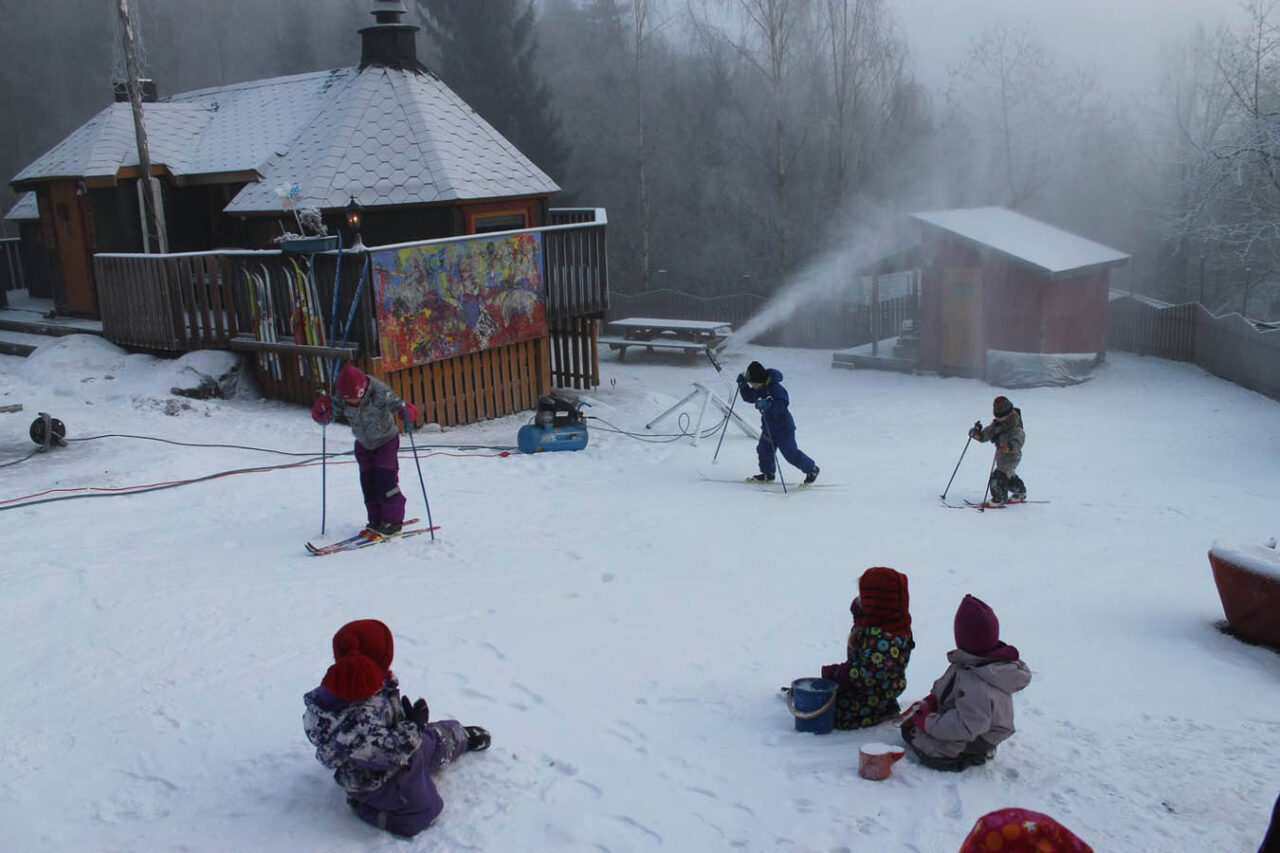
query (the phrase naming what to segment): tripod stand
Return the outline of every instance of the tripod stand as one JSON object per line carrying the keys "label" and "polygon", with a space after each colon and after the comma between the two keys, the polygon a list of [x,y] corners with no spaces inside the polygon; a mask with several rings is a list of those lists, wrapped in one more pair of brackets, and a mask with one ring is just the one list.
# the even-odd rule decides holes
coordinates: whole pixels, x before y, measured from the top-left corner
{"label": "tripod stand", "polygon": [[702,423],[709,405],[713,404],[742,431],[754,440],[758,441],[760,437],[759,431],[732,410],[731,406],[710,388],[700,382],[693,382],[694,390],[646,425],[646,429],[650,429],[692,401],[701,398],[701,405],[697,421],[693,431],[693,444],[697,446]]}

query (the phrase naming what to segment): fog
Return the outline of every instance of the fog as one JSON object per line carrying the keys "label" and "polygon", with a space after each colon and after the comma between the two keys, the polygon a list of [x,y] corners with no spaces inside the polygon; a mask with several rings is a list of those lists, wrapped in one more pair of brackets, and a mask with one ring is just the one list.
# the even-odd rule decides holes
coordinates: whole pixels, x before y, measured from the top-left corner
{"label": "fog", "polygon": [[[1226,0],[716,0],[537,0],[533,22],[522,20],[524,0],[409,0],[409,23],[433,25],[420,34],[420,58],[564,188],[555,205],[593,204],[609,209],[611,285],[619,295],[665,288],[707,299],[744,290],[800,303],[804,286],[841,298],[831,279],[900,245],[903,213],[934,208],[1003,204],[1131,254],[1135,260],[1115,277],[1120,285],[1173,301],[1202,297],[1214,309],[1234,305],[1254,287],[1254,313],[1266,313],[1273,297],[1266,282],[1280,255],[1280,191],[1268,177],[1280,139],[1270,120],[1280,84],[1271,53],[1280,16],[1267,1],[1236,5]],[[369,24],[370,0],[132,0],[145,50],[144,71],[166,93],[357,63],[357,28]],[[0,33],[0,168],[9,178],[109,103],[116,37],[113,4],[97,0],[0,0],[6,26]],[[1233,84],[1256,73],[1262,82],[1251,102]],[[17,197],[6,185],[0,193],[5,211]],[[1238,154],[1248,133],[1255,155]]]}

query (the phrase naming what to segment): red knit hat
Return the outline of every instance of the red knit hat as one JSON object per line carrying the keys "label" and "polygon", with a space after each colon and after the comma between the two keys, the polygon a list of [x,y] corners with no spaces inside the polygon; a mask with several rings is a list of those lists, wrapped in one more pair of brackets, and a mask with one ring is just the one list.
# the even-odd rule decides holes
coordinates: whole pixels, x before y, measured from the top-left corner
{"label": "red knit hat", "polygon": [[909,612],[909,597],[907,576],[893,569],[885,567],[872,567],[865,570],[859,579],[859,594],[855,601],[859,602],[862,612],[860,619],[855,612],[857,624],[872,627],[880,627],[887,632],[899,635],[909,634],[911,630],[911,620]]}
{"label": "red knit hat", "polygon": [[986,603],[971,595],[966,594],[956,612],[954,623],[954,632],[956,644],[959,649],[975,655],[986,655],[1000,647],[999,632],[999,621],[994,612]]}
{"label": "red knit hat", "polygon": [[1012,403],[1006,396],[1001,395],[994,398],[993,403],[993,415],[996,417],[1003,417],[1009,414],[1013,411],[1014,407]]}
{"label": "red knit hat", "polygon": [[394,641],[389,628],[377,619],[365,619],[346,623],[333,637],[334,663],[327,671],[321,684],[340,698],[349,702],[360,701],[376,693],[390,674],[390,667],[394,653]]}
{"label": "red knit hat", "polygon": [[335,390],[338,396],[344,399],[355,398],[362,396],[368,377],[364,372],[353,364],[347,363],[338,373]]}
{"label": "red knit hat", "polygon": [[1050,816],[1037,812],[1019,808],[1007,808],[988,813],[979,818],[961,846],[959,853],[1094,853],[1092,848]]}

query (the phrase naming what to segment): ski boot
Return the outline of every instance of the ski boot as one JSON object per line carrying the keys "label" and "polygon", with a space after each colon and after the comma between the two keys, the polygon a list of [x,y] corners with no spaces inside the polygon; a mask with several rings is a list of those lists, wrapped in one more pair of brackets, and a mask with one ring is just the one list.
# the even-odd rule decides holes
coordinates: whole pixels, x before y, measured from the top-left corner
{"label": "ski boot", "polygon": [[759,483],[772,482],[776,479],[774,474],[758,473],[747,478],[748,482],[755,482]]}
{"label": "ski boot", "polygon": [[491,741],[490,733],[484,728],[477,726],[464,726],[468,736],[467,743],[468,751],[482,751],[490,747]]}
{"label": "ski boot", "polygon": [[1008,478],[1003,472],[997,471],[992,474],[989,485],[990,503],[997,506],[1006,504],[1009,495],[1008,490]]}
{"label": "ski boot", "polygon": [[803,481],[803,485],[809,485],[815,482],[820,472],[819,466],[815,465],[811,471],[807,473]]}
{"label": "ski boot", "polygon": [[1013,502],[1020,502],[1026,500],[1026,487],[1024,482],[1016,474],[1009,478],[1009,500]]}

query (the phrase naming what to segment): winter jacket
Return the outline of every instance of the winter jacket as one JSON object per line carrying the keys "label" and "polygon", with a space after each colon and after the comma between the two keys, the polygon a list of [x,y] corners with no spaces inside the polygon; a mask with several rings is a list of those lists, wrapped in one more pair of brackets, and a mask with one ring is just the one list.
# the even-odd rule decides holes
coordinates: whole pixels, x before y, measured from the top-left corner
{"label": "winter jacket", "polygon": [[873,726],[901,710],[896,700],[906,688],[905,671],[915,644],[910,634],[901,635],[890,633],[878,626],[855,628],[850,632],[847,647],[847,661],[823,668],[823,674],[839,684],[835,707],[834,728],[844,730]]}
{"label": "winter jacket", "polygon": [[931,692],[938,704],[937,710],[926,717],[923,731],[916,728],[910,743],[922,756],[943,759],[954,758],[976,745],[988,752],[1014,733],[1012,694],[1026,687],[1031,679],[1031,672],[1020,659],[976,655],[956,649],[948,653],[949,668],[933,685]]}
{"label": "winter jacket", "polygon": [[741,378],[738,384],[739,393],[743,401],[754,405],[759,399],[769,400],[769,406],[761,412],[762,425],[769,436],[773,436],[776,444],[777,436],[793,431],[797,428],[789,409],[789,395],[781,383],[783,376],[782,372],[774,368],[768,368],[769,381],[757,390]]}
{"label": "winter jacket", "polygon": [[321,763],[334,771],[334,779],[348,794],[348,802],[363,821],[401,836],[413,836],[427,827],[443,811],[443,802],[429,774],[466,751],[467,734],[463,726],[454,720],[432,722],[421,728],[405,718],[396,679],[392,675],[377,693],[365,700],[347,703],[322,686],[305,695],[304,729]]}
{"label": "winter jacket", "polygon": [[982,429],[977,437],[979,441],[995,443],[997,447],[995,463],[997,470],[1011,476],[1015,473],[1022,456],[1022,448],[1025,442],[1025,434],[1019,409],[1015,408],[1010,416],[1003,420],[996,419]]}
{"label": "winter jacket", "polygon": [[333,401],[335,413],[344,416],[351,427],[356,441],[368,450],[376,450],[400,432],[395,416],[405,403],[385,383],[371,376],[368,379],[368,387],[359,404],[352,404],[336,396]]}

